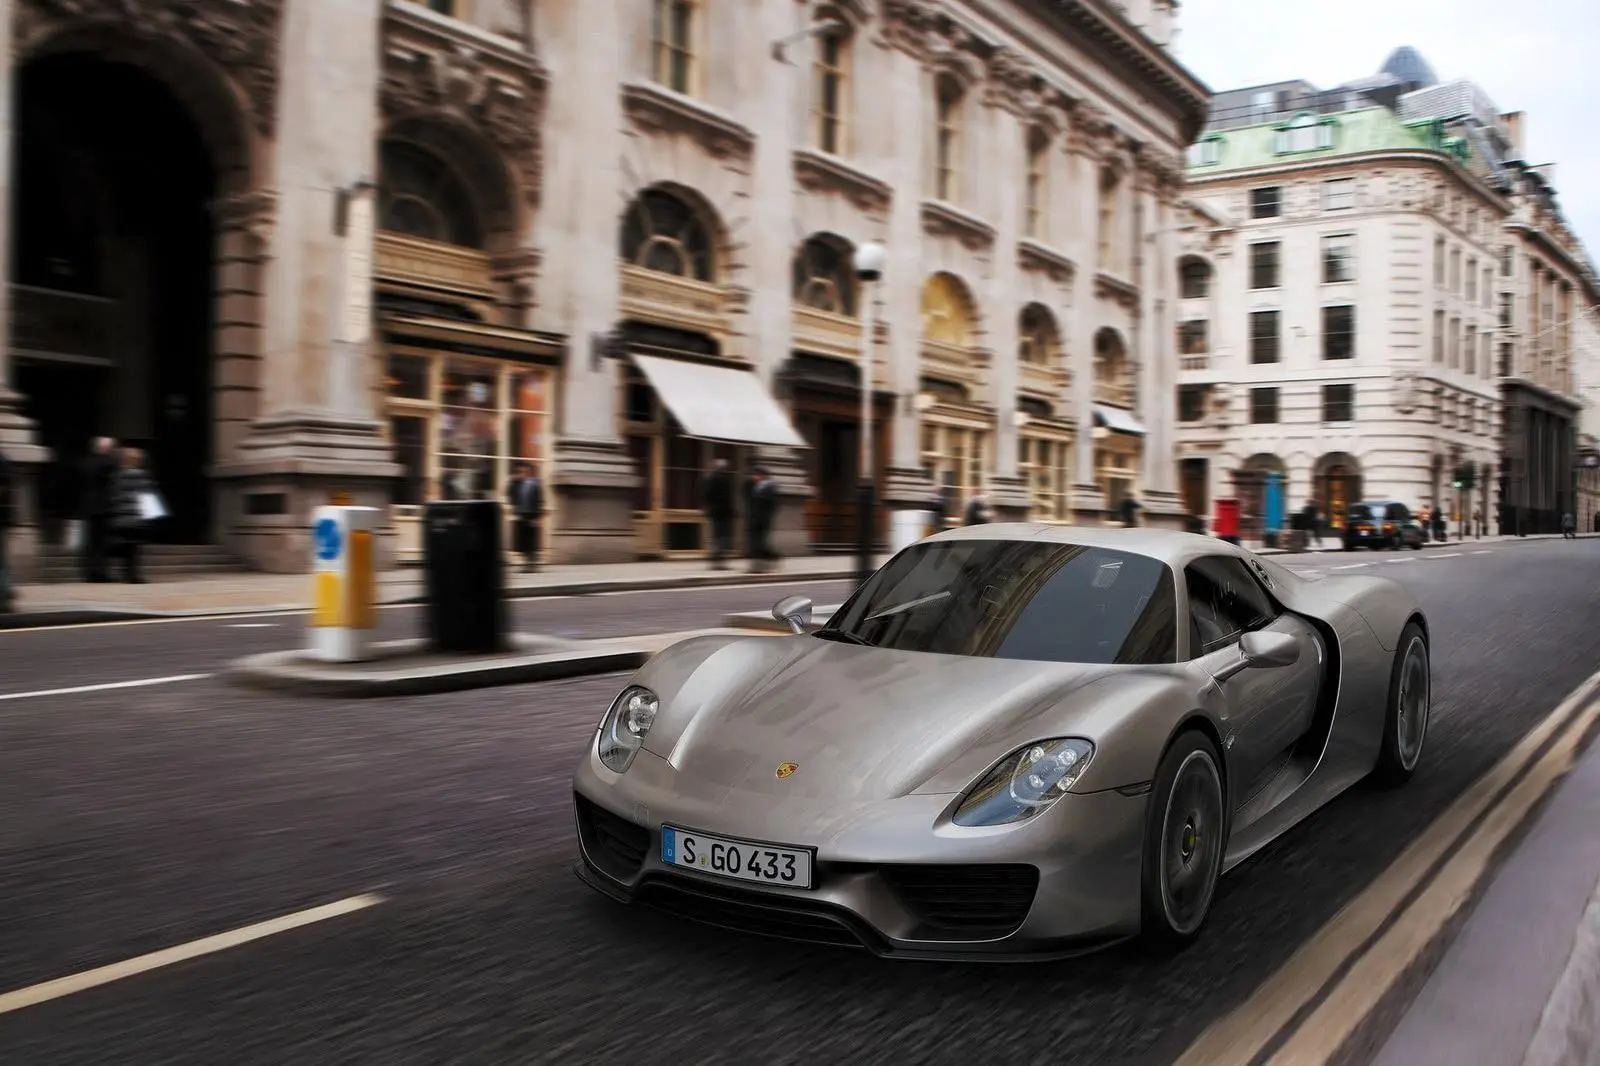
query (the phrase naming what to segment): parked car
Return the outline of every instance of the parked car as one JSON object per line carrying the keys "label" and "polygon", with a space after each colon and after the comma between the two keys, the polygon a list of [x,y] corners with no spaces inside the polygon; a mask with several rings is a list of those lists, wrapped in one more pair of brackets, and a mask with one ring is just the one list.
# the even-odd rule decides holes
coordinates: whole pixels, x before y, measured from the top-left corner
{"label": "parked car", "polygon": [[1397,501],[1375,500],[1354,504],[1347,510],[1343,544],[1344,550],[1349,551],[1359,547],[1398,549],[1404,546],[1420,550],[1428,537],[1421,524],[1404,503]]}

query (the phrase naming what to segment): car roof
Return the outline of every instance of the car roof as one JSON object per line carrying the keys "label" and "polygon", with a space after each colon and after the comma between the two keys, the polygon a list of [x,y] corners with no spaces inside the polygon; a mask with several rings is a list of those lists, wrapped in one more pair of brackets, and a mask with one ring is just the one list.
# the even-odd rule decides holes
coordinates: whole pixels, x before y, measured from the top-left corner
{"label": "car roof", "polygon": [[970,539],[1033,540],[1118,550],[1157,559],[1179,569],[1197,557],[1217,554],[1243,556],[1247,554],[1243,549],[1214,537],[1178,531],[1147,527],[1082,526],[1039,523],[992,523],[958,527],[935,535],[928,541],[950,541]]}

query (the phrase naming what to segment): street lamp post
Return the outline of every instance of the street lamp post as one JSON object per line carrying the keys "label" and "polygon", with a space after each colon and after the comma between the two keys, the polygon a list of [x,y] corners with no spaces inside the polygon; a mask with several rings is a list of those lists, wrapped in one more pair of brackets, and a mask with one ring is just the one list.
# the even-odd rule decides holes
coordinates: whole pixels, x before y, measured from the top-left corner
{"label": "street lamp post", "polygon": [[862,326],[862,346],[860,379],[861,399],[861,443],[857,517],[857,559],[856,576],[859,584],[864,584],[874,571],[873,561],[875,486],[873,466],[873,398],[875,373],[873,304],[869,287],[881,278],[886,258],[885,248],[869,241],[859,246],[854,253],[853,264],[859,291],[858,303]]}

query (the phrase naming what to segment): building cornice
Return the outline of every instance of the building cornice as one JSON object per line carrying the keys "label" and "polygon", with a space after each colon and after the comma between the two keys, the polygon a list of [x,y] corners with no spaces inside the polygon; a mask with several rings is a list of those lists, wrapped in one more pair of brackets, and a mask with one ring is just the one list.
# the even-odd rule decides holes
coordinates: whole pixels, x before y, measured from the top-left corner
{"label": "building cornice", "polygon": [[1508,199],[1446,155],[1422,149],[1383,149],[1375,151],[1328,156],[1296,162],[1273,163],[1201,174],[1192,168],[1186,169],[1186,187],[1196,190],[1238,182],[1254,184],[1268,176],[1305,174],[1338,171],[1360,168],[1369,169],[1401,163],[1419,163],[1428,164],[1446,171],[1483,201],[1509,217],[1514,209]]}
{"label": "building cornice", "polygon": [[1524,238],[1540,247],[1548,257],[1560,260],[1567,274],[1586,294],[1586,304],[1600,303],[1600,281],[1590,274],[1586,265],[1542,227],[1518,220],[1510,220],[1503,226],[1507,231],[1521,234]]}

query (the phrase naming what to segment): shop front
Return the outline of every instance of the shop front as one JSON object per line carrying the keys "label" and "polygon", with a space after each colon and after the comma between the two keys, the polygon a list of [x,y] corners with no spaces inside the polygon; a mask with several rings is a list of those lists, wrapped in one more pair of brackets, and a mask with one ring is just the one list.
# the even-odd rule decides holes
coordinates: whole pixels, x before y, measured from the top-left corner
{"label": "shop front", "polygon": [[950,383],[924,378],[919,401],[922,413],[920,459],[924,469],[947,498],[946,523],[960,524],[965,509],[971,500],[986,493],[989,472],[994,469],[995,416],[991,406],[971,401],[965,390]]}
{"label": "shop front", "polygon": [[1130,497],[1137,497],[1136,488],[1140,479],[1145,428],[1127,409],[1098,403],[1093,405],[1095,462],[1094,467],[1097,485],[1104,499],[1108,517],[1120,521],[1123,502]]}
{"label": "shop front", "polygon": [[1019,438],[1018,443],[1018,469],[1031,503],[1029,517],[1031,521],[1068,524],[1073,522],[1070,495],[1074,431],[1071,423],[1053,416],[1053,408],[1044,402],[1025,398],[1018,403]]}
{"label": "shop front", "polygon": [[[856,544],[861,452],[861,406],[859,369],[853,364],[805,352],[795,352],[781,374],[796,429],[807,444],[806,475],[813,494],[805,503],[804,518],[807,540],[815,551],[836,551],[851,548]],[[881,376],[874,393],[873,427],[874,483],[879,500],[884,488],[883,473],[890,460],[894,395],[883,387]],[[886,537],[886,509],[876,510],[876,537]]]}

